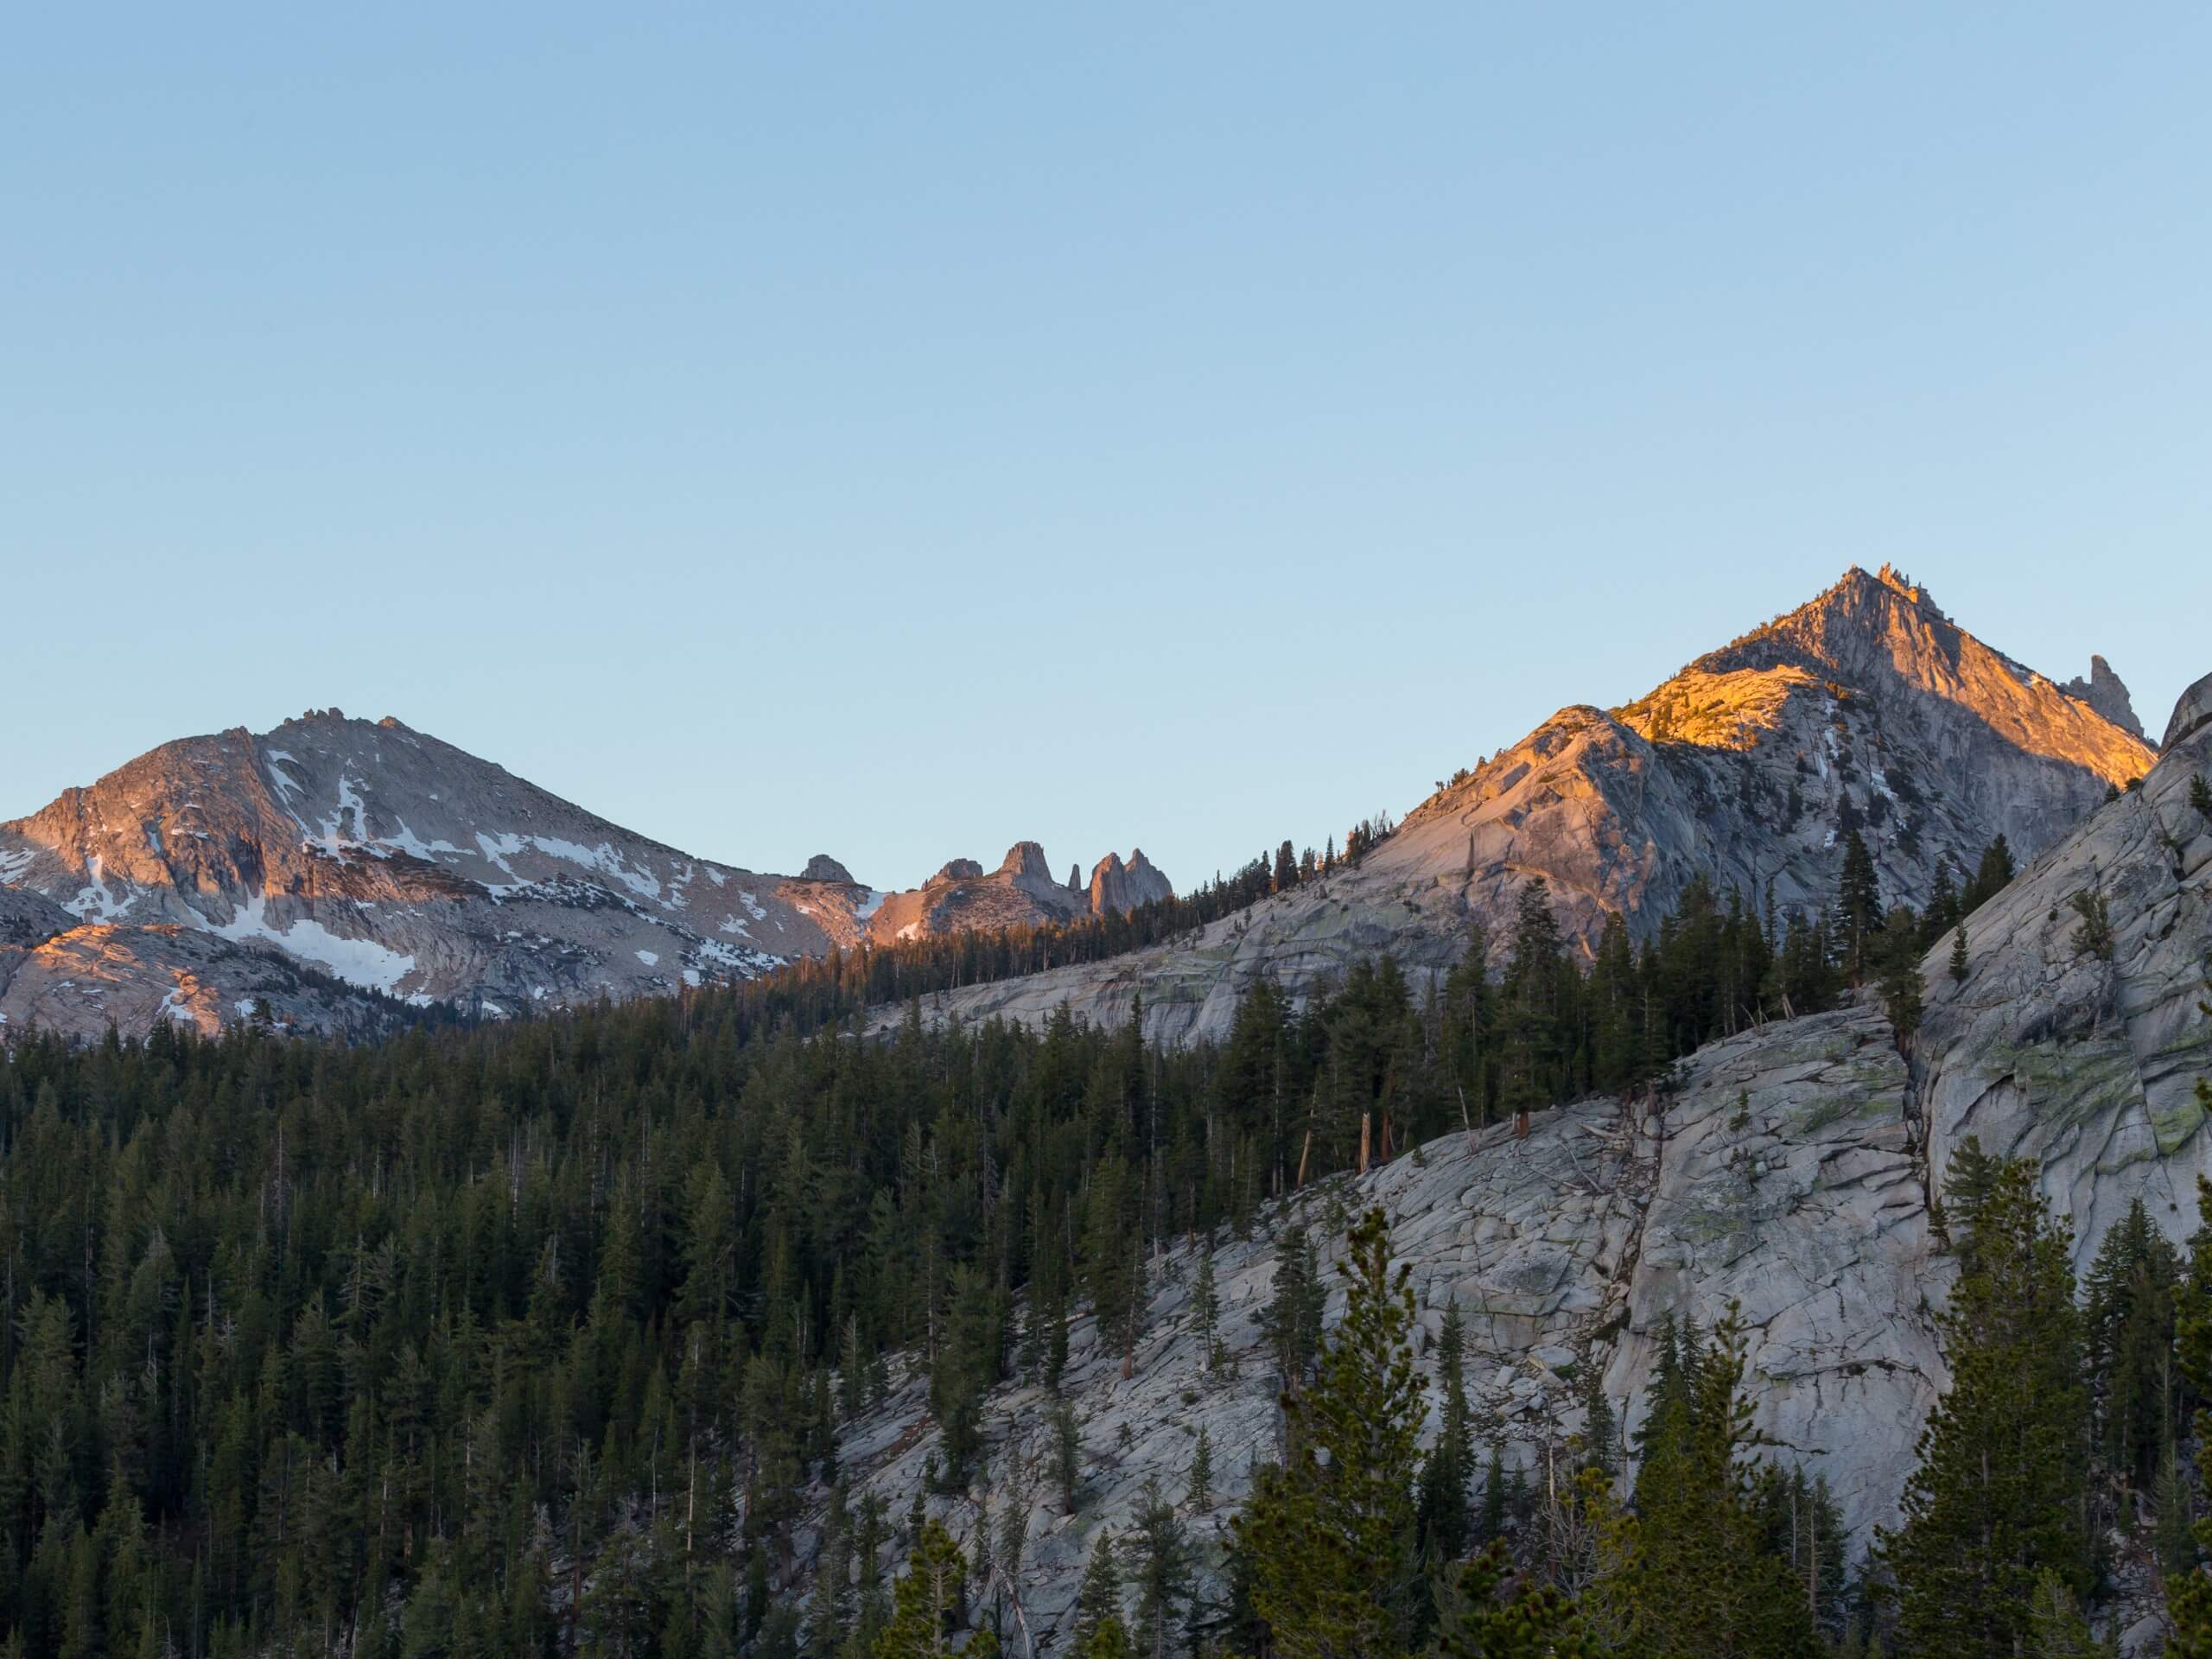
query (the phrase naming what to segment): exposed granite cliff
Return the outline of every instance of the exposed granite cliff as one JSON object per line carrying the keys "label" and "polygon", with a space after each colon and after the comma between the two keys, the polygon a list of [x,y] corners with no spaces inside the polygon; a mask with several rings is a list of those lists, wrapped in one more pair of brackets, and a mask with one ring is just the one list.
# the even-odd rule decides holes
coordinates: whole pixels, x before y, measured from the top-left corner
{"label": "exposed granite cliff", "polygon": [[[2212,1069],[2212,1023],[2197,1010],[2212,940],[2212,824],[2188,801],[2191,774],[2212,769],[2212,677],[2185,696],[2172,743],[2138,791],[2097,810],[1969,919],[1967,978],[1950,979],[1948,936],[1926,958],[1927,1023],[1908,1055],[1872,1006],[1772,1022],[1694,1054],[1663,1096],[1593,1102],[1538,1115],[1529,1135],[1449,1135],[1358,1179],[1325,1184],[1290,1204],[1339,1249],[1328,1221],[1372,1203],[1386,1207],[1430,1337],[1455,1302],[1468,1322],[1478,1435],[1536,1478],[1583,1424],[1582,1382],[1592,1371],[1631,1432],[1666,1314],[1707,1321],[1738,1300],[1749,1332],[1747,1385],[1772,1452],[1828,1478],[1862,1550],[1871,1525],[1894,1521],[1920,1423],[1948,1380],[1932,1320],[1955,1273],[1928,1199],[1961,1138],[2044,1161],[2045,1192],[2076,1218],[2076,1267],[2135,1196],[2177,1239],[2196,1224],[2194,1178],[2212,1162],[2192,1080]],[[1183,1243],[1159,1256],[1134,1376],[1126,1379],[1086,1318],[1076,1325],[1065,1384],[1082,1420],[1085,1477],[1074,1515],[1045,1497],[1048,1430],[1037,1390],[1004,1387],[989,1401],[987,1472],[965,1493],[928,1502],[963,1539],[1020,1505],[1027,1542],[1015,1588],[1038,1652],[1063,1652],[1092,1539],[1131,1527],[1147,1478],[1182,1495],[1201,1422],[1212,1446],[1216,1508],[1185,1516],[1201,1541],[1201,1593],[1218,1595],[1227,1520],[1277,1442],[1276,1389],[1257,1319],[1268,1292],[1276,1210],[1249,1242],[1221,1241],[1216,1260],[1228,1365],[1212,1370],[1188,1324],[1192,1250]],[[855,1486],[906,1504],[936,1443],[921,1378],[912,1377],[844,1434],[839,1465]],[[2082,947],[2072,897],[2085,891],[2105,898],[2115,939],[2108,960]],[[2156,1640],[2156,1621],[2138,1606],[2121,1618],[2132,1652]]]}

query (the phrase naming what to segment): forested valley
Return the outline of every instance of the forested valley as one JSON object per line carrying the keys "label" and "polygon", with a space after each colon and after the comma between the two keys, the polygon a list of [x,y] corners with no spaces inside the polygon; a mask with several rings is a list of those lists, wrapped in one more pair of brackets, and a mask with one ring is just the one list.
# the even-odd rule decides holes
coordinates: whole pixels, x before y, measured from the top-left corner
{"label": "forested valley", "polygon": [[[32,1033],[0,1052],[6,1319],[0,1338],[0,1641],[18,1655],[982,1655],[1016,1637],[944,1528],[843,1498],[837,1433],[912,1368],[925,1371],[950,1489],[979,1452],[984,1395],[1015,1375],[1056,1385],[1077,1307],[1132,1354],[1162,1243],[1253,1235],[1278,1198],[1446,1134],[1594,1094],[1665,1090],[1673,1062],[1713,1037],[1872,990],[1903,1035],[1918,1020],[1921,956],[2011,876],[2001,842],[1923,916],[1885,906],[1855,836],[1829,910],[1793,918],[1700,887],[1641,946],[1616,921],[1586,963],[1560,938],[1541,881],[1527,888],[1513,933],[1420,983],[1379,960],[1301,1007],[1262,984],[1218,1046],[1147,1047],[1139,1027],[932,1025],[917,1000],[887,1037],[861,1038],[869,976],[808,969],[735,988],[343,1049],[255,1031],[73,1046]],[[1185,1516],[1204,1493],[1164,1493],[1086,1591],[1084,1652],[1314,1654],[2085,1653],[2111,1525],[2152,1514],[2185,1628],[2198,1603],[2184,1441],[2212,1368],[2212,1245],[2177,1254],[2139,1214],[2104,1242],[2085,1287],[2023,1167],[1973,1158],[1944,1198],[1962,1275],[1945,1324],[1959,1383],[1930,1428],[1900,1534],[1848,1561],[1821,1481],[1753,1442],[1733,1323],[1676,1331],[1634,1444],[1593,1427],[1574,1480],[1540,1494],[1475,1442],[1462,1404],[1421,1453],[1414,1351],[1377,1219],[1350,1228],[1348,1314],[1325,1332],[1310,1241],[1285,1231],[1271,1322],[1285,1402],[1284,1457],[1240,1520],[1225,1602],[1192,1596]],[[795,1594],[795,1527],[827,1495],[826,1593]],[[1431,1359],[1455,1399],[1456,1334]],[[1629,1402],[1592,1397],[1592,1424],[1619,1424]]]}

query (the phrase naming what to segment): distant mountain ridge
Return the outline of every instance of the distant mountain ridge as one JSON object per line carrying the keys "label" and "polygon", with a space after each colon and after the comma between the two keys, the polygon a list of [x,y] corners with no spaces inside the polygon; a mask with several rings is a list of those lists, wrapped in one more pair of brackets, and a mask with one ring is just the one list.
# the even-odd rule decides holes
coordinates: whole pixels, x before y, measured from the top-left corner
{"label": "distant mountain ridge", "polygon": [[1051,883],[956,882],[908,896],[859,884],[835,859],[817,855],[798,878],[763,874],[693,856],[620,827],[398,720],[361,721],[315,710],[258,736],[242,728],[169,743],[0,829],[0,1031],[35,1024],[89,1036],[113,1026],[132,1034],[164,1018],[212,1030],[260,1013],[297,1028],[363,1036],[387,1027],[410,1004],[502,1018],[531,1007],[641,995],[754,976],[790,961],[895,937],[887,905],[911,938],[969,926],[1054,920],[1169,890],[1160,874],[1078,893]]}
{"label": "distant mountain ridge", "polygon": [[[1563,931],[1588,945],[1614,913],[1642,938],[1700,880],[1782,916],[1831,900],[1843,836],[1858,830],[1872,852],[1885,899],[1926,904],[1942,864],[1966,872],[1999,833],[2023,862],[2057,841],[2106,798],[2148,771],[2158,753],[2095,703],[1980,641],[1950,620],[1924,588],[1886,566],[1875,574],[1855,567],[1816,598],[1694,662],[1636,702],[1611,710],[1573,705],[1434,792],[1357,864],[1295,887],[1181,941],[1111,960],[945,994],[940,1012],[1040,1019],[1064,1001],[1092,1020],[1119,1020],[1141,995],[1150,1033],[1171,1040],[1224,1033],[1238,1000],[1262,976],[1298,994],[1369,955],[1389,954],[1412,970],[1447,967],[1479,925],[1500,950],[1523,887],[1541,877]],[[2107,665],[2099,702],[2126,692]]]}

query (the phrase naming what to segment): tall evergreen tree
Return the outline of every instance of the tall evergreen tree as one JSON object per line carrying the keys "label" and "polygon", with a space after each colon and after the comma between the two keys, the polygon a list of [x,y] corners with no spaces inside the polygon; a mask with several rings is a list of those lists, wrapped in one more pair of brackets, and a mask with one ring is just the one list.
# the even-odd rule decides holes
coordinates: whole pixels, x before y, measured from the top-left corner
{"label": "tall evergreen tree", "polygon": [[1347,1281],[1347,1306],[1342,1323],[1325,1340],[1313,1387],[1287,1404],[1300,1421],[1299,1449],[1289,1465],[1261,1484],[1236,1527],[1239,1545],[1250,1557],[1253,1608],[1268,1628],[1273,1651],[1288,1659],[1384,1659],[1402,1652],[1416,1584],[1412,1491],[1423,1406],[1408,1338],[1414,1314],[1407,1266],[1391,1272],[1387,1218],[1373,1209],[1353,1227],[1341,1271]]}
{"label": "tall evergreen tree", "polygon": [[892,1618],[876,1639],[873,1659],[937,1659],[957,1651],[969,1659],[995,1659],[1000,1649],[995,1636],[987,1629],[968,1631],[964,1645],[955,1645],[963,1615],[968,1562],[953,1539],[934,1519],[925,1523],[906,1574],[897,1583]]}
{"label": "tall evergreen tree", "polygon": [[1420,1556],[1432,1569],[1463,1561],[1471,1541],[1472,1521],[1469,1501],[1474,1456],[1471,1410],[1466,1389],[1465,1323],[1456,1300],[1446,1310],[1438,1346],[1438,1378],[1443,1398],[1440,1431],[1434,1447],[1422,1465],[1416,1505]]}
{"label": "tall evergreen tree", "polygon": [[1903,1529],[1882,1539],[1881,1555],[1897,1583],[1900,1631],[1912,1650],[1995,1659],[2020,1652],[2031,1636],[2027,1611],[2039,1575],[2050,1572],[2076,1598],[2093,1587],[2082,1494],[2088,1474],[2088,1395],[2083,1379],[2082,1319],[2075,1304],[2067,1227],[2050,1216],[2037,1189],[2034,1163],[2008,1160],[1975,1170],[1977,1190],[1947,1193],[1954,1233],[1964,1227],[1961,1276],[1938,1322],[1953,1385],[1934,1409],[1919,1442],[1919,1465],[1905,1487]]}
{"label": "tall evergreen tree", "polygon": [[1855,828],[1846,835],[1834,910],[1834,934],[1845,973],[1853,985],[1862,984],[1869,976],[1873,943],[1881,926],[1884,914],[1878,877],[1870,852]]}
{"label": "tall evergreen tree", "polygon": [[1738,1313],[1732,1304],[1705,1351],[1654,1380],[1631,1514],[1603,1527],[1599,1595],[1608,1624],[1628,1639],[1636,1653],[1654,1659],[1794,1659],[1817,1649],[1811,1612],[1786,1560],[1770,1549],[1757,1503],[1751,1406],[1741,1395],[1745,1343]]}

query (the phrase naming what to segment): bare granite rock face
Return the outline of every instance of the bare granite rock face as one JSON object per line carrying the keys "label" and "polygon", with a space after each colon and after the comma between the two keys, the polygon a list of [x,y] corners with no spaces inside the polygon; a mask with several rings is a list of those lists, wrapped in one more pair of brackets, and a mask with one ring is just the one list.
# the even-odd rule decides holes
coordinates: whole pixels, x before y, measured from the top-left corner
{"label": "bare granite rock face", "polygon": [[825,854],[817,854],[811,856],[802,871],[799,879],[809,881],[825,881],[852,885],[855,880],[842,863]]}
{"label": "bare granite rock face", "polygon": [[2140,739],[2145,738],[2145,731],[2133,709],[2127,688],[2101,655],[2091,655],[2091,672],[2086,682],[2078,677],[2068,682],[2063,690],[2083,701],[2122,729]]}
{"label": "bare granite rock face", "polygon": [[2162,744],[2162,749],[2169,750],[2212,723],[2212,674],[2196,682],[2183,693],[2171,715]]}
{"label": "bare granite rock face", "polygon": [[1173,889],[1166,876],[1152,865],[1140,849],[1133,851],[1126,865],[1116,853],[1109,853],[1095,866],[1089,886],[1090,907],[1095,914],[1127,913],[1144,905],[1173,896]]}
{"label": "bare granite rock face", "polygon": [[1644,697],[1616,710],[1571,707],[1425,800],[1363,862],[1278,894],[1192,935],[1131,955],[949,993],[933,1004],[938,1013],[1040,1020],[1064,1001],[1091,1021],[1120,1020],[1141,992],[1148,1033],[1172,1041],[1223,1035],[1243,994],[1263,975],[1295,995],[1343,974],[1359,956],[1389,952],[1418,979],[1457,960],[1478,924],[1501,952],[1522,887],[1542,876],[1564,932],[1587,947],[1613,912],[1640,938],[1700,879],[1782,914],[1825,906],[1833,893],[1844,835],[1856,828],[1873,854],[1885,897],[1925,905],[1942,863],[1967,872],[2000,832],[2022,860],[2049,848],[2101,804],[2107,790],[2147,772],[2157,752],[2076,697],[1956,627],[1916,584],[1886,569],[1878,575],[1854,569],[1821,597],[1694,663]]}
{"label": "bare granite rock face", "polygon": [[[1182,1512],[1200,1542],[1200,1595],[1220,1596],[1228,1516],[1249,1492],[1254,1465],[1278,1453],[1277,1386],[1258,1321],[1272,1282],[1272,1237],[1295,1214],[1336,1253],[1349,1216],[1377,1203],[1391,1215],[1394,1251],[1410,1266],[1426,1348],[1455,1302],[1467,1324],[1478,1435],[1538,1485],[1586,1420],[1585,1389],[1594,1375],[1627,1438],[1637,1423],[1663,1320],[1671,1313],[1707,1326],[1735,1301],[1748,1330],[1747,1388],[1771,1452],[1828,1479],[1861,1552],[1872,1526],[1894,1523],[1921,1423],[1948,1380],[1933,1319],[1955,1272],[1929,1201],[1961,1140],[2042,1160],[2045,1193],[2075,1217],[2077,1270],[2135,1197],[2177,1240],[2196,1225],[2195,1175],[2212,1173],[2212,1149],[2192,1084],[2212,1069],[2212,1022],[2199,1010],[2212,944],[2212,823],[2188,801],[2191,776],[2212,767],[2212,706],[2203,707],[2130,794],[2097,809],[1967,919],[1967,976],[1951,980],[1948,936],[1923,963],[1929,1003],[1921,1034],[1905,1052],[1872,1004],[1765,1024],[1690,1056],[1667,1094],[1626,1103],[1605,1098],[1537,1115],[1525,1139],[1504,1127],[1442,1138],[1359,1177],[1325,1181],[1264,1216],[1252,1239],[1215,1242],[1225,1365],[1216,1369],[1190,1329],[1194,1252],[1181,1240],[1155,1256],[1135,1374],[1126,1380],[1086,1317],[1076,1324],[1065,1386],[1082,1420],[1084,1481],[1073,1515],[1051,1497],[1044,1395],[1017,1382],[992,1395],[982,1471],[966,1492],[926,1501],[965,1541],[1019,1510],[1026,1539],[1020,1571],[1006,1581],[1039,1653],[1065,1653],[1084,1561],[1099,1531],[1128,1532],[1147,1478],[1181,1498],[1202,1422],[1213,1452],[1215,1507]],[[914,1376],[843,1433],[839,1465],[853,1484],[906,1507],[937,1442],[923,1378]],[[2113,938],[2108,956],[2083,935],[2080,893],[2101,899]],[[2158,1609],[2125,1608],[2128,1651],[2156,1650]],[[807,1591],[805,1548],[790,1592]]]}

